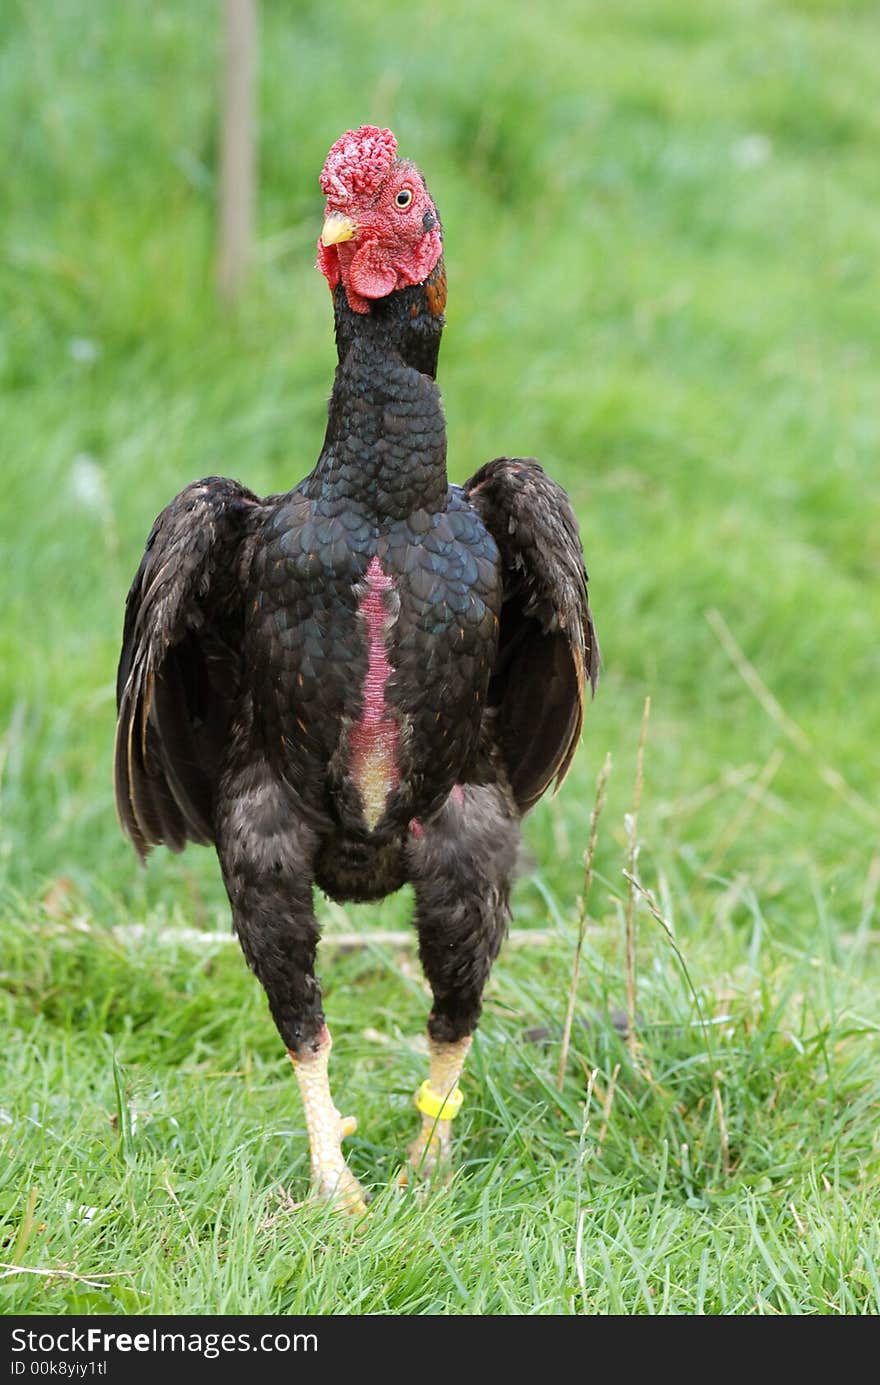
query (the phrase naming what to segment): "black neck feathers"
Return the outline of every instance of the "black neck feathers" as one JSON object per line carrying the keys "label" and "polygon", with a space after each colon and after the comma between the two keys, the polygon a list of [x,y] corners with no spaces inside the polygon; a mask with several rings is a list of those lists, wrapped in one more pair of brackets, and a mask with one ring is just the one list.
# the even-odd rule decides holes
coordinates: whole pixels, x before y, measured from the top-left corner
{"label": "black neck feathers", "polygon": [[368,313],[356,313],[350,307],[341,283],[334,292],[335,331],[339,363],[343,364],[353,344],[371,340],[382,353],[397,356],[418,372],[435,379],[441,338],[445,320],[443,313],[446,299],[445,272],[441,258],[428,280],[421,284],[399,290],[382,299],[374,301]]}
{"label": "black neck feathers", "polygon": [[444,319],[445,279],[441,260],[427,281],[372,302],[369,313],[354,313],[341,284],[334,293],[336,340],[339,360],[328,411],[328,424],[321,455],[310,480],[309,493],[332,501],[344,499],[362,503],[380,520],[402,519],[417,509],[445,509],[447,488],[445,423],[435,377]]}

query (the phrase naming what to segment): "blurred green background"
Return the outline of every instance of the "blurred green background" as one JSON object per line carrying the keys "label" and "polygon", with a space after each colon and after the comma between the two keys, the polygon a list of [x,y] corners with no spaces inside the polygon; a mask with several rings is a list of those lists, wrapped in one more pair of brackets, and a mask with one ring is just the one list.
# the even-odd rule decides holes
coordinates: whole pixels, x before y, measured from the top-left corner
{"label": "blurred green background", "polygon": [[[450,303],[440,366],[454,481],[500,453],[536,454],[571,494],[581,522],[605,667],[574,770],[560,797],[539,807],[526,827],[534,866],[516,889],[519,927],[573,917],[596,773],[609,750],[614,761],[591,907],[617,928],[625,832],[644,697],[651,696],[639,870],[657,895],[700,982],[720,986],[767,937],[799,956],[823,926],[842,948],[857,938],[861,973],[875,975],[880,704],[880,321],[880,14],[875,0],[629,0],[531,5],[263,1],[260,38],[258,239],[247,294],[233,314],[218,306],[214,284],[219,55],[218,7],[207,0],[140,5],[99,0],[14,0],[0,9],[0,126],[6,159],[0,190],[0,402],[2,465],[0,656],[0,886],[20,952],[5,974],[27,967],[28,941],[67,913],[100,928],[126,921],[228,926],[214,856],[193,847],[179,860],[160,851],[143,873],[116,825],[111,786],[115,673],[124,598],[154,516],[190,479],[219,472],[264,493],[291,487],[315,462],[334,365],[329,294],[313,263],[322,207],[317,177],[330,143],[361,121],[389,124],[424,172],[444,220]],[[242,964],[239,984],[269,1050],[275,1039]],[[406,897],[355,918],[402,927]],[[10,1017],[25,1035],[30,1019],[11,1002]]]}

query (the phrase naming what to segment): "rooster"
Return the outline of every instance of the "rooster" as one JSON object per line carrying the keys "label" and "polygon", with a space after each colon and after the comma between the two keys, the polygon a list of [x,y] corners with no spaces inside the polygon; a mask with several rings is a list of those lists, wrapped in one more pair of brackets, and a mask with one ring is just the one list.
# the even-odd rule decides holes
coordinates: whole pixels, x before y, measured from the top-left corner
{"label": "rooster", "polygon": [[316,262],[332,291],[338,359],[324,442],[315,468],[288,493],[261,499],[236,481],[212,477],[188,485],[157,517],[127,599],[117,686],[115,789],[120,822],[143,860],[155,843],[180,852],[188,840],[215,846],[240,946],[262,985],[298,1081],[309,1139],[313,1192],[359,1213],[367,1195],[346,1164],[341,1143],[357,1126],[335,1108],[327,1075],[331,1044],[314,967],[320,931],[312,903],[315,884],[334,900],[376,901],[411,882],[421,962],[434,998],[428,1021],[429,1073],[415,1097],[420,1121],[405,1166],[429,1180],[450,1174],[452,1122],[463,1101],[459,1080],[481,1009],[483,990],[509,922],[509,898],[523,815],[567,773],[580,738],[588,683],[594,691],[599,658],[577,525],[566,494],[533,459],[498,457],[459,487],[447,478],[445,423],[435,379],[446,299],[441,220],[419,168],[400,156],[391,130],[363,126],[342,136],[330,150],[319,181],[327,202]]}

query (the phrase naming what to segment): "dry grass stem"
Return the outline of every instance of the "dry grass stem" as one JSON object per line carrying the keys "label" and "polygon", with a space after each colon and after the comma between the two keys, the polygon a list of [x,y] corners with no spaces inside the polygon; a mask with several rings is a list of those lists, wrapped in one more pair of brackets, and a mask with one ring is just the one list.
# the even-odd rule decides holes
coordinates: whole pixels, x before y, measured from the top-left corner
{"label": "dry grass stem", "polygon": [[584,855],[584,884],[578,912],[578,928],[557,1076],[557,1090],[562,1090],[569,1051],[574,1015],[582,951],[586,930],[588,901],[592,883],[593,863],[597,839],[599,819],[604,806],[607,782],[612,766],[611,756],[609,752],[597,777],[595,799],[590,821],[590,831],[588,845]]}
{"label": "dry grass stem", "polygon": [[580,1136],[576,1177],[576,1230],[575,1263],[584,1312],[588,1311],[587,1304],[585,1272],[583,1258],[583,1228],[587,1210],[583,1206],[583,1169],[585,1157],[585,1140],[590,1121],[590,1109],[594,1086],[598,1070],[594,1069],[590,1074],[584,1104],[584,1116]]}
{"label": "dry grass stem", "polygon": [[633,886],[636,871],[638,852],[638,819],[644,781],[644,758],[651,701],[647,696],[644,706],[637,760],[633,805],[628,821],[629,846],[628,859],[630,885],[627,895],[625,917],[625,959],[627,1002],[627,1043],[632,1061],[636,1061],[638,1046],[636,1031],[636,959],[635,914],[636,892]]}
{"label": "dry grass stem", "polygon": [[730,1177],[731,1171],[729,1140],[719,1082],[719,1075],[716,1073],[713,1089],[714,1100],[719,1124],[722,1164],[725,1177]]}
{"label": "dry grass stem", "polygon": [[584,1311],[587,1312],[587,1304],[585,1274],[583,1258],[583,1237],[586,1209],[581,1209],[578,1214],[576,1233],[575,1258],[576,1270]]}

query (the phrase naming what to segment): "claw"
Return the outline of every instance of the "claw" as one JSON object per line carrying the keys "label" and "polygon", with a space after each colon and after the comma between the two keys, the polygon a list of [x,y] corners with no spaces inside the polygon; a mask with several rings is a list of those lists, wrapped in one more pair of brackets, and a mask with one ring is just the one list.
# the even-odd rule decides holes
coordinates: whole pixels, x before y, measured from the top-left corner
{"label": "claw", "polygon": [[366,1215],[368,1195],[343,1160],[338,1168],[325,1166],[315,1172],[310,1196],[312,1201],[330,1201],[338,1211],[357,1216]]}
{"label": "claw", "polygon": [[367,1212],[368,1193],[351,1172],[341,1152],[341,1141],[357,1131],[357,1120],[354,1116],[343,1117],[335,1112],[338,1141],[335,1148],[325,1149],[322,1155],[313,1160],[312,1200],[326,1200],[332,1202],[338,1210],[358,1216]]}

